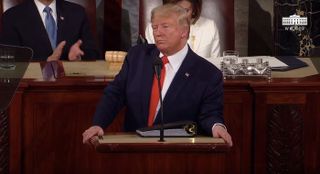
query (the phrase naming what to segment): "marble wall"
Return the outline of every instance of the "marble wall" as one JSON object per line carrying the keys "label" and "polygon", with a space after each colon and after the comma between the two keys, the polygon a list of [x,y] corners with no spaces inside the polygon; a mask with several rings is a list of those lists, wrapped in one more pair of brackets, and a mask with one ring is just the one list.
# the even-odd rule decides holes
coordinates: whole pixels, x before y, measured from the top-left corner
{"label": "marble wall", "polygon": [[[320,0],[275,0],[274,4],[275,14],[275,50],[277,55],[287,55],[310,56],[320,56]],[[306,26],[298,25],[287,26],[283,26],[282,21],[282,17],[288,17],[295,14],[303,17],[307,17],[308,23]]]}
{"label": "marble wall", "polygon": [[[320,57],[320,0],[235,0],[235,48],[239,51],[241,56],[270,55],[290,55],[301,56]],[[295,14],[308,18],[308,25],[302,30],[298,28],[297,30],[286,30],[284,26],[282,26],[282,17],[288,17]],[[293,26],[293,29],[298,27]]]}

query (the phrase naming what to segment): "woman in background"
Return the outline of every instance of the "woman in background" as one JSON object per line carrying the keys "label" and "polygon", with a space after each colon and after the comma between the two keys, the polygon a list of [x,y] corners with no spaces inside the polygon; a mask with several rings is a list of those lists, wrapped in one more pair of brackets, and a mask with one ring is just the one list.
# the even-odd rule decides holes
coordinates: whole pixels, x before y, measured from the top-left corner
{"label": "woman in background", "polygon": [[[173,3],[178,5],[184,8],[187,12],[191,23],[189,36],[188,43],[191,49],[200,56],[204,58],[212,58],[220,56],[220,50],[219,33],[216,25],[213,20],[200,16],[202,9],[202,0],[164,0],[164,4],[169,3]],[[145,31],[145,36],[149,44],[150,43],[154,43],[154,39],[153,34],[151,23],[146,26],[147,27]]]}

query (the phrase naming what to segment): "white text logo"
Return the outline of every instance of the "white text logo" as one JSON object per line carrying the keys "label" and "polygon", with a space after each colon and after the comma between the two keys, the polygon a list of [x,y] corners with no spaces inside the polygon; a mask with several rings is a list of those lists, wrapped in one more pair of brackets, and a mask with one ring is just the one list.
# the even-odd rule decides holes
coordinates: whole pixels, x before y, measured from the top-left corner
{"label": "white text logo", "polygon": [[305,29],[305,25],[306,26],[308,25],[308,21],[307,17],[302,17],[299,15],[293,14],[295,15],[291,15],[288,17],[283,17],[282,20],[282,26],[286,27],[285,28],[285,30],[297,31],[301,31]]}

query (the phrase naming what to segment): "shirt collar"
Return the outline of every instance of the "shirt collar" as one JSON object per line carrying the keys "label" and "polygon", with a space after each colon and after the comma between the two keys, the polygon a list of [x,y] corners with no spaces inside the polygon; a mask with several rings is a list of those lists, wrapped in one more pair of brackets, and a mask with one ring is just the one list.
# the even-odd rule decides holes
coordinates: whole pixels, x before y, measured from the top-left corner
{"label": "shirt collar", "polygon": [[[168,56],[169,64],[173,69],[176,73],[177,72],[186,56],[188,52],[188,48],[189,49],[187,44],[185,44],[185,45],[181,50],[174,54],[170,56]],[[160,56],[161,58],[164,54],[160,52],[159,58]]]}
{"label": "shirt collar", "polygon": [[[35,3],[37,7],[39,12],[43,13],[43,11],[46,6],[46,5],[42,3],[38,0],[34,0]],[[53,0],[49,6],[52,10],[53,15],[57,16],[56,13],[57,15],[56,8],[56,0]]]}

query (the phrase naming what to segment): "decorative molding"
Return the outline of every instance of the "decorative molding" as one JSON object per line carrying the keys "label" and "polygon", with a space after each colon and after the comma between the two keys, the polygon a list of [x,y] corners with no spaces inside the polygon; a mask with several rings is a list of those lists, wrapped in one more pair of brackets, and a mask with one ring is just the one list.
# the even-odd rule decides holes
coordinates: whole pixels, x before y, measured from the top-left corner
{"label": "decorative molding", "polygon": [[303,173],[304,169],[303,132],[303,120],[301,107],[298,105],[276,105],[269,110],[269,117],[267,127],[267,164],[267,169],[268,173],[276,173],[280,174],[285,173]]}
{"label": "decorative molding", "polygon": [[5,174],[8,173],[9,169],[9,150],[8,152],[9,147],[8,130],[8,117],[6,112],[4,111],[0,111],[0,172],[1,174]]}

